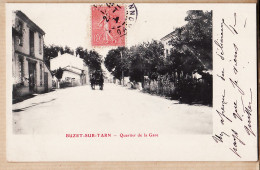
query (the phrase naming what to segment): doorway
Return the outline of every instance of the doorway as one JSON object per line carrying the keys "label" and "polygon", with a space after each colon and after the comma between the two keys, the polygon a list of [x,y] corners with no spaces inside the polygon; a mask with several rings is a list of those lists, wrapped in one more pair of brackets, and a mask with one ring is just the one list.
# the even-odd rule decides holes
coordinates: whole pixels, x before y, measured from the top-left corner
{"label": "doorway", "polygon": [[29,88],[30,92],[36,92],[36,63],[32,63],[30,62],[28,63],[29,65]]}
{"label": "doorway", "polygon": [[44,82],[45,92],[48,92],[48,73],[46,72],[44,72]]}

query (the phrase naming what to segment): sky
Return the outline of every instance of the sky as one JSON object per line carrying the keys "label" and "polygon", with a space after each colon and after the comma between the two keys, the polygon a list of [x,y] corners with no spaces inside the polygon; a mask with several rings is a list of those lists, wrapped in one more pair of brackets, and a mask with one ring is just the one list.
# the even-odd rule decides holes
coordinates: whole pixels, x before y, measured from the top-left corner
{"label": "sky", "polygon": [[[68,46],[74,50],[80,46],[88,50],[95,50],[101,55],[104,60],[109,50],[118,47],[92,47],[91,42],[91,5],[94,4],[84,3],[23,3],[8,3],[6,12],[10,12],[14,10],[20,10],[41,28],[45,31],[44,41],[45,45],[49,45],[53,44],[65,47]],[[128,47],[153,40],[159,40],[166,35],[172,32],[176,27],[180,27],[186,24],[185,18],[188,10],[211,10],[209,6],[204,4],[199,6],[195,4],[184,5],[180,3],[179,4],[153,3],[135,3],[138,13],[137,20],[133,23],[131,27],[127,29],[126,42],[126,46]],[[107,69],[102,65],[103,70]],[[124,5],[130,5],[129,3]]]}
{"label": "sky", "polygon": [[[45,31],[46,34],[44,38],[45,44],[48,45],[52,44],[64,46],[66,45],[74,49],[79,46],[89,49],[93,49],[91,45],[91,17],[90,4],[64,4],[54,3],[50,4],[42,3],[36,4],[15,4],[12,6],[13,10],[20,10],[26,14],[29,18]],[[129,47],[144,42],[150,41],[153,39],[158,40],[173,31],[174,28],[182,26],[186,23],[184,20],[188,9],[183,8],[179,8],[177,4],[136,4],[138,15],[136,22],[128,29],[127,36],[127,46]],[[105,57],[110,47],[99,47],[94,49],[104,57]]]}

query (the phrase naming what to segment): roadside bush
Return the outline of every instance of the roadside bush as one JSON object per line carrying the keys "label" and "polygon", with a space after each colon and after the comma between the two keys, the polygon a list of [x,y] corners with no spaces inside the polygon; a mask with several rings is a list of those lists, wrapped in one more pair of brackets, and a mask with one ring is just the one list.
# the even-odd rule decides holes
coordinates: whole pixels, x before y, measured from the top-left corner
{"label": "roadside bush", "polygon": [[144,82],[144,87],[143,91],[152,94],[168,97],[173,100],[178,100],[182,103],[195,104],[195,103],[208,105],[212,105],[212,75],[208,75],[208,79],[194,79],[190,78],[186,79],[182,78],[178,81],[174,82],[172,82],[170,77],[168,76],[161,76],[161,78],[152,81],[148,79],[147,78]]}

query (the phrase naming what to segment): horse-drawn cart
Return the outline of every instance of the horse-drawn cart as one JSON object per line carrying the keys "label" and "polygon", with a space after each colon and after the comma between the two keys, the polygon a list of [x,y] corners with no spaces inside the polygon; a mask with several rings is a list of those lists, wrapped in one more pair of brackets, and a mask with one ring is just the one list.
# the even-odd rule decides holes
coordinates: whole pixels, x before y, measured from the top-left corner
{"label": "horse-drawn cart", "polygon": [[90,80],[92,90],[95,90],[95,86],[98,85],[99,85],[100,90],[103,90],[104,82],[103,74],[102,71],[96,71],[92,73]]}

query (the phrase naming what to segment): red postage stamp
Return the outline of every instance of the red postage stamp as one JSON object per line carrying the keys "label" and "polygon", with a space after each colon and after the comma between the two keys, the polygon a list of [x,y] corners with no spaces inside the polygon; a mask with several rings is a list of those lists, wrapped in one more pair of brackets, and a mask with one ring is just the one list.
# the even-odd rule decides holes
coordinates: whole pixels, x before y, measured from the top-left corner
{"label": "red postage stamp", "polygon": [[92,46],[125,46],[126,25],[125,18],[125,8],[123,5],[119,5],[115,4],[111,3],[113,4],[99,5],[94,5],[91,7],[92,15]]}

